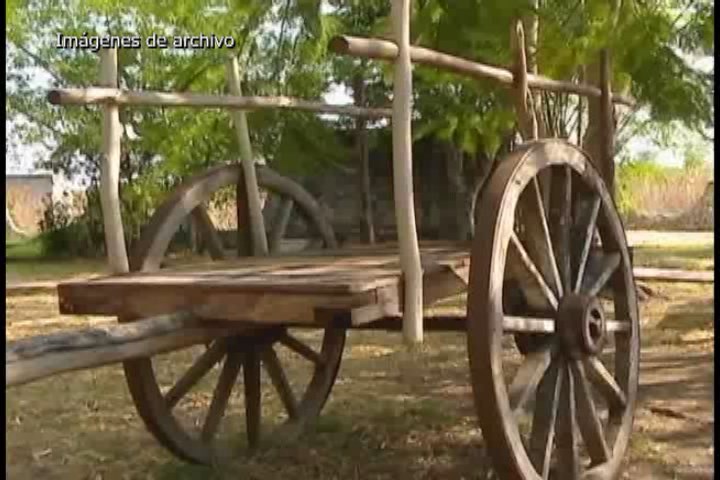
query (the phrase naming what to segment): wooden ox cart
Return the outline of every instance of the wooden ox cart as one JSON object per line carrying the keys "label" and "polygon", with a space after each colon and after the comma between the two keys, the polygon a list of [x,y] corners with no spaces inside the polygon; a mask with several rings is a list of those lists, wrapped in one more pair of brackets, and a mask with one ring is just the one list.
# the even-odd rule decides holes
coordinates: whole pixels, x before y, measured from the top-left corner
{"label": "wooden ox cart", "polygon": [[[235,64],[228,69],[232,96],[126,91],[117,88],[116,51],[102,51],[102,87],[51,91],[49,100],[60,105],[102,104],[105,157],[101,187],[107,250],[114,275],[60,284],[58,291],[61,313],[117,316],[117,326],[19,340],[6,346],[6,388],[61,372],[121,362],[134,404],[151,434],[172,453],[190,462],[210,463],[217,453],[216,439],[235,384],[242,371],[247,446],[255,447],[271,419],[261,419],[262,367],[285,410],[283,432],[296,431],[319,415],[337,378],[348,328],[402,330],[407,343],[422,342],[424,329],[466,331],[473,393],[483,436],[501,478],[616,478],[629,443],[638,385],[639,343],[638,307],[626,237],[613,200],[591,159],[579,148],[561,139],[536,139],[536,123],[526,104],[528,89],[546,89],[602,99],[603,163],[612,158],[612,103],[630,102],[610,92],[607,55],[602,54],[603,77],[599,86],[576,84],[525,73],[523,42],[516,42],[517,60],[512,69],[494,67],[409,45],[409,1],[393,2],[394,41],[340,36],[330,43],[336,53],[395,62],[393,110],[324,105],[295,99],[242,97]],[[410,127],[411,61],[475,77],[492,78],[514,89],[525,142],[500,162],[478,197],[476,230],[471,244],[418,244],[413,207]],[[243,109],[290,108],[365,117],[392,117],[394,185],[398,244],[340,249],[316,201],[299,185],[263,166],[253,164]],[[187,181],[158,208],[129,259],[126,255],[118,199],[119,142],[118,108],[137,106],[231,108],[243,162],[218,166]],[[213,195],[228,188],[237,192],[238,250],[249,245],[255,256],[238,256],[224,247],[204,207]],[[176,264],[168,254],[171,240],[189,215],[201,226],[213,262],[196,265]],[[293,209],[300,212],[327,249],[288,255],[272,255],[281,240]],[[217,374],[207,410],[190,421],[182,404],[211,371]],[[467,291],[467,316],[424,317],[423,307]],[[282,197],[270,235],[266,237],[260,191]],[[158,353],[187,351],[182,374],[168,380]],[[304,376],[293,378],[299,366],[283,367],[281,359],[291,351],[306,362]]]}

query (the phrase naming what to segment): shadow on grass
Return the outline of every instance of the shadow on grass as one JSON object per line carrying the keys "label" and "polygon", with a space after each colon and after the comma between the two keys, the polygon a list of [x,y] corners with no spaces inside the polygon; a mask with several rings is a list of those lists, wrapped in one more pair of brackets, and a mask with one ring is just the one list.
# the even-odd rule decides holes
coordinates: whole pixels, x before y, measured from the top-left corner
{"label": "shadow on grass", "polygon": [[11,283],[41,280],[59,280],[65,277],[106,272],[106,266],[103,258],[77,258],[66,256],[47,256],[42,254],[42,245],[38,237],[31,239],[26,239],[10,242],[6,240],[6,281]]}
{"label": "shadow on grass", "polygon": [[[308,478],[318,479],[357,478],[387,479],[442,478],[489,478],[493,472],[479,433],[465,437],[455,437],[448,432],[455,417],[446,407],[433,400],[422,400],[413,411],[399,408],[398,401],[382,401],[372,407],[374,412],[358,416],[335,408],[321,417],[313,429],[300,437],[295,443],[277,447],[263,448],[251,455],[241,453],[232,461],[211,467],[184,464],[173,459],[154,470],[154,478],[161,480],[185,480],[243,478],[253,479]],[[435,417],[439,423],[428,422],[428,417]]]}
{"label": "shadow on grass", "polygon": [[694,300],[686,302],[681,305],[671,307],[666,313],[662,320],[658,323],[657,328],[663,330],[673,330],[679,333],[697,329],[702,330],[709,329],[713,329],[714,321],[714,298],[707,298],[709,299]]}

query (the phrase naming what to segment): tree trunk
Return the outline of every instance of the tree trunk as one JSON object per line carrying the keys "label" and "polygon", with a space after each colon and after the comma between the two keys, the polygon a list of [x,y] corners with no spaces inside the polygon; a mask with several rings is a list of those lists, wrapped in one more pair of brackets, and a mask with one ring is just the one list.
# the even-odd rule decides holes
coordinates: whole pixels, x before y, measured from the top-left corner
{"label": "tree trunk", "polygon": [[[607,141],[613,139],[608,139],[603,132],[603,117],[606,113],[603,98],[587,98],[588,114],[588,125],[584,136],[582,145],[584,149],[590,156],[595,165],[599,171],[610,193],[614,196],[614,155],[606,153]],[[587,67],[586,71],[587,81],[596,85],[600,85],[602,79],[600,62],[596,61]]]}
{"label": "tree trunk", "polygon": [[451,210],[447,212],[447,218],[450,220],[452,240],[464,241],[470,238],[471,229],[470,210],[472,202],[471,193],[466,185],[464,171],[464,155],[462,151],[453,144],[447,143],[447,150],[446,160],[447,170],[447,179],[449,187],[449,191],[447,207]]}
{"label": "tree trunk", "polygon": [[[375,234],[372,209],[372,198],[370,177],[369,156],[368,135],[366,127],[366,120],[362,117],[356,118],[356,151],[358,155],[361,197],[361,220],[360,224],[362,237],[364,241],[370,244],[375,244]],[[361,74],[357,74],[353,80],[354,100],[356,106],[364,106],[366,102],[366,86]]]}
{"label": "tree trunk", "polygon": [[[607,115],[614,115],[612,103],[607,101],[604,97],[587,99],[588,125],[583,139],[582,146],[589,155],[598,169],[610,192],[614,197],[614,154],[608,155],[604,153],[606,151],[608,139],[602,125],[608,121]],[[600,86],[603,79],[600,51],[593,62],[586,67],[585,71],[586,81],[590,84]],[[620,0],[612,0],[610,5],[612,16],[610,23],[611,28],[615,26],[617,22],[620,8]],[[609,103],[610,112],[606,111]],[[613,70],[609,68],[608,74]],[[610,82],[609,78],[605,81]]]}

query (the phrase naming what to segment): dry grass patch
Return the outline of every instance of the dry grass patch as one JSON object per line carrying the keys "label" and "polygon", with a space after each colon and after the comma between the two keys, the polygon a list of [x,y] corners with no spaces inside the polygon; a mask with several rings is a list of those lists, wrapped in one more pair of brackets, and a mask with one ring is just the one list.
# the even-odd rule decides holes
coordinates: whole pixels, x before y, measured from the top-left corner
{"label": "dry grass patch", "polygon": [[[461,333],[427,333],[425,345],[409,352],[401,343],[401,334],[377,332],[350,332],[338,380],[317,426],[297,440],[278,438],[254,455],[240,454],[212,468],[189,465],[173,458],[148,433],[135,412],[125,384],[122,368],[118,365],[62,375],[6,391],[6,472],[13,479],[225,479],[410,479],[489,478],[493,477],[471,397],[465,335]],[[635,479],[711,478],[713,454],[713,285],[650,283],[657,295],[641,305],[643,355],[640,396],[636,425],[624,477]],[[9,339],[85,326],[109,320],[95,317],[59,317],[56,299],[49,294],[6,298],[6,331]],[[226,426],[238,437],[230,446],[239,449],[243,443],[242,394],[233,401]],[[183,372],[189,350],[164,356],[162,372]],[[272,423],[282,408],[270,389],[271,394],[263,403],[264,420]],[[182,406],[190,412],[206,406],[209,397],[201,392]],[[293,379],[305,364],[288,356],[281,358]],[[440,308],[463,309],[464,296],[446,301]]]}

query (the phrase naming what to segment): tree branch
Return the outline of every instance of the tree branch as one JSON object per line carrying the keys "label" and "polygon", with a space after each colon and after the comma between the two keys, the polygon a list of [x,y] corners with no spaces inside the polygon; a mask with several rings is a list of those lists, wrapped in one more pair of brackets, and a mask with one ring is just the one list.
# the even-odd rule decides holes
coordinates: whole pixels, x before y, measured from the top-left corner
{"label": "tree branch", "polygon": [[11,40],[10,41],[16,48],[24,53],[33,60],[36,66],[41,68],[49,74],[62,86],[67,84],[66,80],[60,75],[54,71],[48,63],[37,55],[22,45]]}

